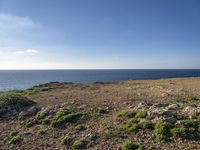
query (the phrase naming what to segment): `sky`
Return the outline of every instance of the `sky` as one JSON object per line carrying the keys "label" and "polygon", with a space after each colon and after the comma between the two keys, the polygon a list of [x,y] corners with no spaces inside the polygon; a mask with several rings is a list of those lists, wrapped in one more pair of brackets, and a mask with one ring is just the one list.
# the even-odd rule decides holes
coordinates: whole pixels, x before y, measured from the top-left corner
{"label": "sky", "polygon": [[200,0],[50,0],[0,0],[0,69],[200,69]]}

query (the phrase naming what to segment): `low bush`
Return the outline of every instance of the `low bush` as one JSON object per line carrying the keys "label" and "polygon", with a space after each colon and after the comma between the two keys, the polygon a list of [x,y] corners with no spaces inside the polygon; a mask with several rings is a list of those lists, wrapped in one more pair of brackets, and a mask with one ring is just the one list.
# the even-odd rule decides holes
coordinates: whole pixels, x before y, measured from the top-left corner
{"label": "low bush", "polygon": [[14,136],[10,139],[9,144],[17,144],[21,143],[23,139],[20,135],[15,135],[17,136]]}
{"label": "low bush", "polygon": [[129,110],[124,111],[120,112],[116,115],[119,117],[133,118],[135,116],[136,112]]}
{"label": "low bush", "polygon": [[186,135],[187,131],[188,130],[184,127],[180,127],[178,128],[174,128],[170,130],[170,131],[174,137],[184,137]]}
{"label": "low bush", "polygon": [[76,126],[75,129],[79,131],[87,130],[86,129],[86,127],[84,125],[80,124]]}
{"label": "low bush", "polygon": [[162,140],[166,140],[168,135],[170,134],[170,130],[172,129],[172,124],[167,122],[160,122],[156,123],[154,132],[155,132],[156,135],[158,139]]}
{"label": "low bush", "polygon": [[135,118],[146,118],[147,114],[147,111],[146,110],[142,110],[138,112],[137,112],[135,116]]}
{"label": "low bush", "polygon": [[71,146],[73,143],[73,139],[67,135],[63,137],[62,141],[62,145]]}
{"label": "low bush", "polygon": [[82,149],[87,147],[87,141],[85,140],[78,140],[73,143],[73,148],[76,149]]}
{"label": "low bush", "polygon": [[20,109],[21,108],[35,104],[35,102],[20,94],[8,93],[3,93],[5,94],[1,94],[0,97],[0,107],[2,108],[12,106],[10,107],[15,107]]}
{"label": "low bush", "polygon": [[64,123],[71,122],[78,118],[79,117],[83,115],[82,113],[76,112],[70,112],[67,108],[63,108],[59,110],[56,114],[51,123],[52,127],[58,127],[62,125]]}
{"label": "low bush", "polygon": [[40,129],[38,132],[39,135],[42,135],[46,133],[47,131],[47,129]]}
{"label": "low bush", "polygon": [[154,129],[154,124],[149,120],[142,120],[139,124],[139,126],[143,129]]}

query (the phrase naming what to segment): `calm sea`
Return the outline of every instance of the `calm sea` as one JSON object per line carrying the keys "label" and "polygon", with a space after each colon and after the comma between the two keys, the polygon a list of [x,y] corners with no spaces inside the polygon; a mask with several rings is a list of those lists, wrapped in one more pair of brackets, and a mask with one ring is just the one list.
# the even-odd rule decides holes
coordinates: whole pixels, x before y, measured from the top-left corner
{"label": "calm sea", "polygon": [[200,76],[200,69],[198,70],[31,70],[27,71],[23,70],[8,70],[1,70],[0,73],[0,91],[3,91],[15,89],[25,89],[30,88],[35,85],[46,83],[53,81],[65,82],[86,83],[90,83],[98,81],[109,82],[119,81],[124,80],[128,80],[133,79],[131,80],[152,79],[168,78],[181,77],[195,77]]}

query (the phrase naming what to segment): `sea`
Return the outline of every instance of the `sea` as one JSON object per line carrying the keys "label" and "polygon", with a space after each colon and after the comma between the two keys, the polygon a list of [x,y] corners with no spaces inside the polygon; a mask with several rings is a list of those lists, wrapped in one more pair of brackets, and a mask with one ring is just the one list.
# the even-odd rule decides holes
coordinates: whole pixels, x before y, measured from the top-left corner
{"label": "sea", "polygon": [[166,78],[189,77],[199,77],[200,75],[200,69],[176,69],[158,70],[160,69],[152,70],[134,70],[126,70],[122,69],[124,70],[0,70],[0,91],[16,90],[27,89],[32,87],[36,85],[52,82],[58,81],[59,82],[66,82],[83,83],[106,82],[114,82],[128,80],[148,80]]}

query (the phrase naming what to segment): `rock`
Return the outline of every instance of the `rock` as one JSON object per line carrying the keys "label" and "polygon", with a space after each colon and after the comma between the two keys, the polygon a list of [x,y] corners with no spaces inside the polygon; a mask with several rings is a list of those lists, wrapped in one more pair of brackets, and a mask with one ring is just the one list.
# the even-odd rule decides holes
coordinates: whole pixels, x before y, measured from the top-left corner
{"label": "rock", "polygon": [[182,108],[180,104],[172,104],[168,106],[167,109],[172,110],[176,110]]}
{"label": "rock", "polygon": [[154,118],[158,116],[163,116],[167,117],[174,116],[174,113],[172,111],[165,109],[161,108],[161,109],[156,108],[158,109],[154,109],[147,112],[148,116],[150,116],[150,118]]}
{"label": "rock", "polygon": [[143,101],[144,102],[140,102],[135,108],[136,110],[141,109],[146,109],[150,107],[151,106],[147,103]]}
{"label": "rock", "polygon": [[149,109],[164,108],[164,104],[160,103],[156,103],[152,105]]}
{"label": "rock", "polygon": [[185,113],[189,115],[194,115],[192,114],[200,113],[200,107],[194,107],[188,106],[184,108],[183,111]]}
{"label": "rock", "polygon": [[173,116],[175,114],[171,111],[166,109],[162,109],[164,110],[161,110],[159,114],[163,116]]}
{"label": "rock", "polygon": [[165,120],[163,121],[168,122],[173,124],[176,123],[177,119],[174,117],[168,117],[163,119]]}
{"label": "rock", "polygon": [[41,108],[40,108],[37,106],[33,106],[29,108],[28,107],[27,112],[30,114],[28,115],[33,115],[37,114],[38,110],[39,112]]}
{"label": "rock", "polygon": [[29,108],[20,112],[19,115],[20,118],[22,118],[26,116],[32,116],[37,114],[37,112],[41,109],[37,106],[33,106]]}
{"label": "rock", "polygon": [[0,115],[6,112],[7,110],[5,108],[1,108],[0,111]]}

